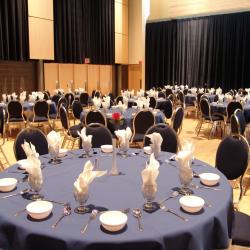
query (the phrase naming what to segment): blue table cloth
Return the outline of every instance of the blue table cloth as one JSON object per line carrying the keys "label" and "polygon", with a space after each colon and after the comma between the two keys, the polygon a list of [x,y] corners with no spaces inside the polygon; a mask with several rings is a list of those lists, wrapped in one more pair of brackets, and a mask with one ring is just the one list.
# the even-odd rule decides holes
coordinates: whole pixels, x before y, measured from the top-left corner
{"label": "blue table cloth", "polygon": [[[119,129],[123,129],[127,127],[128,127],[132,128],[133,126],[132,122],[135,115],[139,110],[134,108],[129,108],[125,110],[125,111],[122,115],[124,119],[124,121],[120,126],[119,124]],[[112,108],[108,110],[106,114],[104,113],[102,113],[106,115],[108,123],[108,127],[112,130],[112,125],[114,125],[109,122],[112,118],[112,113],[116,112],[120,112],[121,114],[121,110],[118,108]],[[155,116],[156,123],[163,123],[165,119],[165,115],[160,111],[158,110]],[[88,110],[84,109],[80,116],[80,119],[83,123],[84,121],[86,113],[87,115]],[[103,109],[100,110],[103,111]]]}
{"label": "blue table cloth", "polygon": [[[63,210],[62,206],[54,203],[53,212],[48,218],[41,221],[36,221],[29,218],[25,212],[14,218],[15,213],[24,208],[30,201],[18,196],[0,200],[0,249],[16,249],[20,250],[27,249],[62,250],[66,249],[83,250],[115,249],[160,250],[206,250],[227,248],[231,230],[232,208],[232,191],[226,179],[218,170],[199,161],[195,160],[192,167],[197,173],[210,172],[219,174],[221,178],[218,187],[222,191],[216,191],[202,188],[194,190],[194,194],[199,196],[212,205],[211,209],[205,206],[198,214],[189,214],[181,209],[178,200],[180,196],[166,201],[165,205],[190,220],[185,222],[174,215],[160,210],[150,214],[143,211],[141,221],[144,228],[143,232],[138,231],[138,223],[130,211],[128,218],[127,226],[121,231],[116,233],[107,232],[101,226],[98,218],[92,221],[84,235],[80,233],[82,226],[86,224],[89,218],[89,214],[80,215],[73,212],[70,216],[64,218],[54,230],[51,226],[61,215]],[[125,158],[117,155],[117,165],[122,174],[118,176],[105,176],[95,179],[90,186],[88,203],[94,207],[105,208],[111,210],[121,210],[125,208],[141,208],[145,202],[141,190],[142,183],[141,172],[145,167],[145,163],[148,158],[140,151],[136,156]],[[73,196],[73,183],[81,172],[87,159],[77,158],[82,152],[78,150],[68,154],[60,165],[49,165],[46,156],[41,156],[44,182],[41,192],[46,199],[62,201],[71,203],[72,209],[78,205]],[[170,153],[161,153],[160,159],[162,163],[159,169],[160,173],[157,180],[158,187],[156,202],[172,194],[172,189],[180,185],[178,174],[177,161],[168,164],[164,161],[170,157]],[[94,157],[99,158],[99,170],[111,169],[112,157],[99,152],[89,159],[94,163]],[[17,170],[17,164],[7,171],[1,173],[0,177],[14,177],[20,180],[24,174],[13,172]],[[17,189],[9,193],[15,193],[28,187],[28,183],[18,183]],[[201,185],[199,178],[194,178],[192,182]],[[0,196],[6,195],[0,192]],[[130,149],[130,153],[135,152]]]}
{"label": "blue table cloth", "polygon": [[[228,102],[219,103],[215,102],[214,102],[210,104],[211,108],[211,112],[214,113],[214,112],[219,113],[220,113],[226,116],[227,114],[226,110],[227,108]],[[244,115],[246,122],[249,123],[250,121],[250,103],[246,103],[243,107]]]}

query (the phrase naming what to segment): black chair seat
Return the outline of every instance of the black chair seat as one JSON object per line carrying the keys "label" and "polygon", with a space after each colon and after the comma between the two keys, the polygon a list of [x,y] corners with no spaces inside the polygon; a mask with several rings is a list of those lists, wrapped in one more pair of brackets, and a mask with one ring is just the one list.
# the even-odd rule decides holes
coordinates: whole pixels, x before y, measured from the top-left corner
{"label": "black chair seat", "polygon": [[14,118],[9,118],[9,122],[22,122],[25,120],[21,117],[12,117]]}
{"label": "black chair seat", "polygon": [[34,118],[32,115],[30,118],[29,116],[29,121],[30,121],[34,122],[32,121],[37,122],[44,122],[48,121],[48,118],[44,117],[36,116],[34,120]]}
{"label": "black chair seat", "polygon": [[57,114],[55,113],[53,114],[49,114],[49,118],[52,119],[57,119]]}
{"label": "black chair seat", "polygon": [[234,222],[233,226],[232,235],[232,244],[234,244],[244,246],[250,246],[250,216],[246,214],[239,212],[235,212]]}
{"label": "black chair seat", "polygon": [[70,135],[75,138],[79,137],[78,132],[77,134],[78,130],[80,133],[81,129],[81,126],[79,125],[75,125],[69,128],[69,135]]}
{"label": "black chair seat", "polygon": [[133,140],[133,142],[138,142],[143,141],[144,137],[144,134],[136,133],[135,134]]}
{"label": "black chair seat", "polygon": [[210,120],[211,119],[213,121],[223,121],[224,120],[222,116],[218,116],[212,115],[211,117],[209,116],[204,116],[202,117],[206,120]]}

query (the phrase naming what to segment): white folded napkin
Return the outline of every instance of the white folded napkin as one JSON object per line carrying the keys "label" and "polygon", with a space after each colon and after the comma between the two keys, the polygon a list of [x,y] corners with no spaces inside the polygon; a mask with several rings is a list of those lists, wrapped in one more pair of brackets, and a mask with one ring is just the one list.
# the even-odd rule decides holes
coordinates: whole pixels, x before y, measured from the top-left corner
{"label": "white folded napkin", "polygon": [[96,108],[99,109],[101,106],[102,101],[101,98],[95,97],[91,100],[93,100],[93,103]]}
{"label": "white folded napkin", "polygon": [[90,161],[87,161],[84,166],[83,172],[79,174],[78,178],[77,179],[74,183],[74,193],[75,193],[79,196],[86,194],[87,191],[88,193],[88,187],[96,177],[100,177],[108,173],[106,172],[108,171],[93,171],[94,167]]}
{"label": "white folded napkin", "polygon": [[86,129],[85,127],[83,128],[82,129],[80,134],[78,130],[77,132],[79,136],[80,136],[82,140],[82,144],[83,148],[91,148],[92,146],[92,137],[94,136],[90,135],[86,135]]}
{"label": "white folded napkin", "polygon": [[129,126],[128,128],[127,126],[126,130],[122,129],[124,130],[119,130],[115,131],[115,134],[118,138],[120,143],[120,147],[129,147],[129,142],[132,136],[132,132]]}
{"label": "white folded napkin", "polygon": [[161,134],[160,134],[156,132],[153,133],[148,135],[146,135],[149,139],[150,137],[151,142],[150,147],[151,145],[151,152],[155,154],[153,155],[157,158],[159,155],[161,151],[161,145],[163,140]]}
{"label": "white folded napkin", "polygon": [[191,164],[190,164],[193,157],[193,153],[191,149],[185,148],[187,149],[184,149],[178,152],[175,158],[178,163],[179,163],[180,167],[186,168],[190,168],[191,166]]}
{"label": "white folded napkin", "polygon": [[127,105],[122,103],[123,102],[119,101],[116,107],[118,108],[123,112],[125,112],[126,108],[127,110]]}
{"label": "white folded napkin", "polygon": [[155,159],[154,154],[151,154],[148,165],[146,162],[146,166],[145,169],[142,170],[141,174],[143,182],[143,186],[153,185],[157,185],[156,180],[159,174],[159,166],[160,166],[159,162]]}
{"label": "white folded napkin", "polygon": [[48,145],[50,149],[50,152],[52,149],[52,151],[56,153],[56,152],[59,153],[61,142],[61,140],[60,133],[58,133],[53,130],[47,135],[47,137]]}
{"label": "white folded napkin", "polygon": [[31,157],[28,157],[25,168],[25,170],[29,173],[28,180],[32,188],[36,186],[41,187],[41,186],[43,183],[43,178],[41,168],[41,160],[34,156],[29,156]]}
{"label": "white folded napkin", "polygon": [[24,144],[21,145],[27,157],[27,158],[33,156],[37,158],[39,157],[39,155],[36,151],[35,146],[31,143],[27,143],[29,142],[24,141]]}
{"label": "white folded napkin", "polygon": [[216,89],[216,95],[218,95],[222,94],[222,89],[220,87]]}
{"label": "white folded napkin", "polygon": [[102,107],[104,102],[104,106],[107,108],[111,107],[110,106],[110,96],[104,96],[103,98]]}
{"label": "white folded napkin", "polygon": [[145,109],[148,109],[150,104],[150,99],[148,96],[147,98],[143,98],[143,104]]}
{"label": "white folded napkin", "polygon": [[145,97],[141,98],[143,97],[139,98],[140,99],[136,100],[137,106],[139,109],[142,109],[144,104],[143,99]]}

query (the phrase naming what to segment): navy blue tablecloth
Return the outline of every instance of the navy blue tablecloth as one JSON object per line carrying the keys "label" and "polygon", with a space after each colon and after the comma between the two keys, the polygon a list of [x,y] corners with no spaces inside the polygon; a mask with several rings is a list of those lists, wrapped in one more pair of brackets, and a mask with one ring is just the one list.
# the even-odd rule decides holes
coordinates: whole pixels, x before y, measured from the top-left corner
{"label": "navy blue tablecloth", "polygon": [[[228,247],[228,240],[230,236],[232,204],[232,191],[226,179],[218,170],[199,161],[195,160],[193,168],[197,173],[208,172],[218,173],[221,177],[219,186],[222,190],[218,191],[203,189],[195,189],[194,193],[212,205],[211,209],[205,206],[199,214],[190,214],[183,211],[180,207],[178,198],[169,199],[165,204],[172,209],[190,220],[185,222],[173,215],[160,210],[150,214],[143,211],[141,222],[144,228],[143,232],[138,231],[138,223],[131,213],[128,214],[128,221],[125,229],[117,233],[109,233],[102,229],[98,218],[91,222],[85,234],[80,233],[81,228],[88,220],[89,214],[80,215],[73,213],[61,221],[55,230],[51,226],[61,215],[63,210],[62,206],[54,204],[53,213],[46,219],[42,221],[35,221],[29,218],[25,212],[16,217],[13,215],[18,211],[24,208],[30,201],[18,196],[0,200],[0,249],[16,249],[20,250],[27,249],[61,250],[68,249],[76,250],[80,249],[97,250],[101,249],[172,250],[199,250],[222,249]],[[141,152],[138,156],[124,158],[117,155],[117,163],[122,175],[116,176],[105,176],[95,179],[90,186],[88,204],[98,207],[102,207],[112,210],[120,210],[126,208],[141,208],[145,201],[141,191],[141,173],[147,159]],[[77,155],[81,155],[81,151],[74,151],[74,156],[71,152],[63,159],[63,163],[56,165],[48,165],[48,159],[41,157],[44,166],[43,173],[44,183],[41,193],[48,199],[69,202],[73,208],[78,205],[73,196],[73,183],[82,170],[87,159],[80,159]],[[172,188],[180,185],[178,173],[177,163],[167,164],[164,160],[169,158],[170,154],[161,152],[160,160],[164,163],[159,168],[160,173],[157,180],[158,186],[156,201],[160,200],[172,193]],[[99,157],[99,169],[104,170],[111,170],[112,156],[107,156],[102,153],[90,158],[93,163],[95,157]],[[0,177],[14,177],[21,179],[24,174],[12,172],[18,168],[16,164],[12,168],[0,174]],[[19,183],[14,193],[28,187],[28,183]],[[200,185],[199,178],[194,178],[192,182]],[[0,192],[0,196],[6,195]]]}
{"label": "navy blue tablecloth", "polygon": [[[119,124],[119,129],[123,129],[127,127],[128,127],[132,128],[133,126],[132,122],[135,115],[139,110],[140,109],[130,108],[129,108],[125,110],[125,111],[122,115],[124,119],[124,121],[120,126]],[[112,124],[109,122],[112,118],[112,113],[116,112],[120,112],[122,111],[118,108],[112,108],[108,110],[106,114],[104,113],[102,114],[106,115],[108,123],[108,128],[112,130]],[[163,123],[165,119],[165,115],[160,111],[158,110],[155,116],[156,123]],[[80,119],[84,124],[85,115],[87,114],[88,110],[85,109],[81,114]],[[103,109],[100,110],[103,111]]]}

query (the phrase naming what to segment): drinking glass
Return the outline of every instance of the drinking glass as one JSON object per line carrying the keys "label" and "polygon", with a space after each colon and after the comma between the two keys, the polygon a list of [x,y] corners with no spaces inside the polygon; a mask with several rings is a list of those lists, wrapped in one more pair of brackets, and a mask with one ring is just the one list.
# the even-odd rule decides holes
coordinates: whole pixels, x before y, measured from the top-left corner
{"label": "drinking glass", "polygon": [[33,200],[36,201],[34,200],[39,200],[43,198],[43,195],[39,194],[40,189],[41,190],[43,182],[42,179],[39,178],[39,179],[35,177],[34,176],[29,174],[28,181],[29,184],[31,188],[31,193],[29,195],[29,199]]}
{"label": "drinking glass", "polygon": [[180,193],[184,195],[188,195],[193,193],[193,191],[189,188],[188,187],[190,184],[192,180],[193,176],[193,172],[191,168],[186,166],[187,167],[180,166],[179,169],[179,177],[181,185],[181,189],[180,187],[179,192]]}
{"label": "drinking glass", "polygon": [[52,164],[57,164],[61,163],[61,159],[59,159],[59,155],[60,147],[61,146],[57,145],[53,147],[49,146],[49,152],[51,156],[51,160],[48,162]]}
{"label": "drinking glass", "polygon": [[74,197],[77,202],[79,202],[79,206],[78,206],[74,209],[75,213],[82,214],[89,212],[90,209],[87,207],[85,205],[89,197],[89,189],[87,186],[84,192],[77,192],[77,190],[74,190]]}
{"label": "drinking glass", "polygon": [[146,202],[143,206],[143,208],[145,211],[149,211],[149,212],[153,211],[157,208],[156,203],[153,202],[154,198],[155,200],[157,189],[157,185],[144,185],[143,183],[142,187],[142,191],[143,195],[146,200]]}

